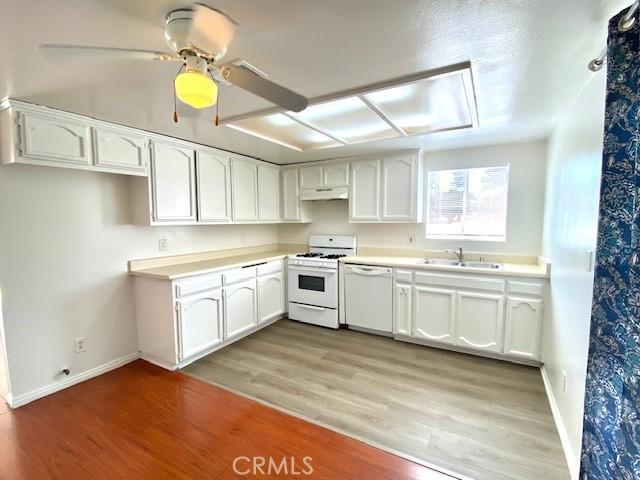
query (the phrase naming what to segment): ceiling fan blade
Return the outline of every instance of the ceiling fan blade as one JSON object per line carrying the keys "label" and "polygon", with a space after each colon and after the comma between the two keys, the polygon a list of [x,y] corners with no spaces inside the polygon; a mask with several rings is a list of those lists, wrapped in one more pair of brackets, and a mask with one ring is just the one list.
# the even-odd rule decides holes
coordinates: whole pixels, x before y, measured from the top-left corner
{"label": "ceiling fan blade", "polygon": [[156,51],[118,48],[95,46],[70,45],[62,44],[41,44],[37,47],[39,51],[48,55],[62,55],[66,56],[79,55],[102,56],[108,56],[113,58],[162,61],[172,61],[181,60],[180,57],[170,53]]}
{"label": "ceiling fan blade", "polygon": [[191,43],[207,53],[212,55],[215,60],[222,58],[226,53],[229,45],[232,41],[236,30],[237,24],[231,17],[220,11],[202,4],[196,3],[193,7],[194,13],[191,30]]}
{"label": "ceiling fan blade", "polygon": [[292,91],[258,75],[244,66],[229,64],[220,67],[220,71],[223,77],[230,83],[259,96],[289,111],[299,112],[305,109],[308,105],[308,99]]}

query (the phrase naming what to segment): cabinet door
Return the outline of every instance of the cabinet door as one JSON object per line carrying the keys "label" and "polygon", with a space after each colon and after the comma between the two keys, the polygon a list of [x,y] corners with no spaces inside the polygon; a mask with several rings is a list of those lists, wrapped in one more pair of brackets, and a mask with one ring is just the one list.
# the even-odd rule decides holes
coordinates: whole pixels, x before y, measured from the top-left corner
{"label": "cabinet door", "polygon": [[349,202],[350,208],[350,222],[378,222],[380,219],[379,211],[380,203],[379,199],[380,173],[380,160],[370,160],[368,161],[360,161],[351,163],[351,171],[350,194]]}
{"label": "cabinet door", "polygon": [[507,300],[506,329],[505,327],[505,349],[503,353],[528,359],[536,360],[540,360],[540,340],[542,320],[543,304],[542,299],[521,297],[509,296]]}
{"label": "cabinet door", "polygon": [[423,286],[414,286],[413,289],[414,314],[412,320],[412,336],[416,337],[450,344],[454,344],[455,308],[455,290],[443,288],[435,288]]}
{"label": "cabinet door", "polygon": [[282,271],[258,278],[257,282],[258,290],[258,323],[264,323],[284,313],[284,291],[283,276]]}
{"label": "cabinet door", "polygon": [[393,331],[394,334],[403,335],[411,335],[412,302],[411,303],[412,293],[411,285],[398,283],[395,286],[394,314]]}
{"label": "cabinet door", "polygon": [[207,292],[191,298],[186,298],[178,302],[179,344],[179,357],[180,361],[184,360],[222,342],[224,338],[223,333],[223,314],[221,289]]}
{"label": "cabinet door", "polygon": [[501,352],[502,348],[504,308],[504,297],[499,294],[480,293],[459,291],[457,295],[457,345],[492,352]]}
{"label": "cabinet door", "polygon": [[258,183],[257,176],[257,164],[253,161],[237,159],[233,159],[232,164],[233,220],[238,221],[255,221],[258,219],[257,196],[258,193],[257,188]]}
{"label": "cabinet door", "polygon": [[93,131],[94,159],[94,165],[104,170],[108,170],[118,173],[146,175],[149,153],[147,146],[147,140],[142,136],[132,134],[124,130],[101,127],[95,127]]}
{"label": "cabinet door", "polygon": [[299,182],[297,169],[283,169],[281,175],[282,173],[282,220],[295,222],[300,220]]}
{"label": "cabinet door", "polygon": [[56,115],[43,113],[30,113],[21,112],[19,122],[21,137],[20,156],[25,158],[60,164],[69,166],[76,165],[90,166],[92,162],[91,153],[89,146],[90,138],[90,130],[88,126]]}
{"label": "cabinet door", "polygon": [[226,339],[236,337],[251,329],[257,325],[256,279],[251,279],[235,285],[225,288],[225,313],[226,335]]}
{"label": "cabinet door", "polygon": [[159,142],[154,141],[150,180],[153,199],[153,217],[155,221],[196,221],[195,175],[195,163],[193,150],[169,143]]}
{"label": "cabinet door", "polygon": [[279,175],[279,168],[265,164],[258,164],[258,204],[259,220],[276,222],[279,221],[280,215]]}
{"label": "cabinet door", "polygon": [[321,188],[322,186],[322,166],[313,166],[309,167],[299,168],[300,184],[300,189]]}
{"label": "cabinet door", "polygon": [[230,166],[230,159],[224,156],[208,151],[197,151],[196,156],[197,164],[198,206],[198,219],[202,222],[227,222],[231,221],[231,189]]}
{"label": "cabinet door", "polygon": [[328,164],[323,166],[323,187],[345,187],[349,185],[349,164],[345,162],[346,163]]}
{"label": "cabinet door", "polygon": [[382,199],[382,221],[397,222],[413,222],[417,221],[416,215],[417,207],[417,159],[416,155],[401,155],[382,159],[381,195]]}

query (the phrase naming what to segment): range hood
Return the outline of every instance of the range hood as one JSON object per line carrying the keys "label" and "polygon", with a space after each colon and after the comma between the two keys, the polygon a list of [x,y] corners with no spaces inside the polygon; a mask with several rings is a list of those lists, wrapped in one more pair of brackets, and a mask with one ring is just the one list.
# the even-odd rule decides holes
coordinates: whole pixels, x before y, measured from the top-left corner
{"label": "range hood", "polygon": [[344,199],[348,199],[348,187],[331,187],[333,188],[325,187],[327,188],[322,188],[300,189],[300,200],[323,200]]}

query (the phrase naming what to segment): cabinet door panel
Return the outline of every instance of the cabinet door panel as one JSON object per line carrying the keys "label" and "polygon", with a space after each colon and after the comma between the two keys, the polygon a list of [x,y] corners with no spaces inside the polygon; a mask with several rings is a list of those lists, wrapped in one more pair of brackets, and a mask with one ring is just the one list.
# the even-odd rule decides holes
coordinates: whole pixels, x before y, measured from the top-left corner
{"label": "cabinet door panel", "polygon": [[507,309],[505,335],[505,354],[511,355],[534,360],[540,360],[540,340],[542,320],[543,303],[541,299],[509,296],[507,300]]}
{"label": "cabinet door panel", "polygon": [[296,169],[286,169],[282,171],[282,221],[300,221],[300,208],[298,170]]}
{"label": "cabinet door panel", "polygon": [[281,271],[277,273],[258,278],[258,322],[263,323],[272,319],[284,313],[284,294],[283,275]]}
{"label": "cabinet door panel", "polygon": [[322,166],[313,166],[311,167],[305,167],[299,169],[300,181],[300,189],[318,188],[322,188]]}
{"label": "cabinet door panel", "polygon": [[416,156],[401,156],[386,158],[382,160],[382,221],[395,221],[416,222],[417,200],[417,171]]}
{"label": "cabinet door panel", "polygon": [[222,342],[224,338],[222,320],[222,302],[221,289],[207,294],[200,295],[194,299],[184,299],[179,302],[179,317],[180,361],[184,360]]}
{"label": "cabinet door panel", "polygon": [[144,137],[130,134],[116,129],[98,127],[93,129],[94,151],[94,162],[96,166],[106,169],[128,173],[135,173],[146,174],[149,152],[147,146],[147,142]]}
{"label": "cabinet door panel", "polygon": [[92,163],[91,154],[88,147],[90,139],[89,127],[73,121],[46,114],[20,113],[20,125],[22,132],[22,157],[47,161],[90,166]]}
{"label": "cabinet door panel", "polygon": [[231,189],[230,166],[230,159],[224,156],[205,151],[197,151],[197,158],[198,204],[198,217],[200,221],[207,222],[227,222],[231,221]]}
{"label": "cabinet door panel", "polygon": [[345,187],[349,185],[349,163],[338,163],[336,164],[328,164],[323,166],[323,187]]}
{"label": "cabinet door panel", "polygon": [[457,297],[457,345],[493,352],[502,352],[502,347],[504,306],[504,296],[495,294],[467,292],[459,291]]}
{"label": "cabinet door panel", "polygon": [[355,222],[377,222],[380,220],[379,209],[380,160],[373,160],[371,161],[364,161],[352,162],[351,167],[350,198],[349,197],[350,213],[350,221]]}
{"label": "cabinet door panel", "polygon": [[414,305],[413,312],[412,335],[416,337],[450,344],[454,343],[455,307],[455,290],[420,286],[414,286],[412,291]]}
{"label": "cabinet door panel", "polygon": [[262,221],[272,221],[277,222],[280,217],[279,171],[279,168],[268,165],[258,164],[258,201],[259,219]]}
{"label": "cabinet door panel", "polygon": [[154,208],[154,221],[195,221],[196,217],[195,182],[195,166],[193,150],[184,148],[168,143],[155,142],[153,146],[153,153],[151,175],[150,180],[152,189]]}
{"label": "cabinet door panel", "polygon": [[255,221],[258,219],[257,198],[257,188],[258,184],[257,175],[257,166],[255,162],[237,159],[233,159],[232,166],[232,181],[233,203],[233,217],[235,221]]}
{"label": "cabinet door panel", "polygon": [[257,325],[256,279],[252,279],[230,287],[225,288],[225,310],[226,338],[236,337]]}
{"label": "cabinet door panel", "polygon": [[412,305],[412,290],[411,285],[405,284],[396,284],[395,291],[393,334],[402,335],[411,335]]}

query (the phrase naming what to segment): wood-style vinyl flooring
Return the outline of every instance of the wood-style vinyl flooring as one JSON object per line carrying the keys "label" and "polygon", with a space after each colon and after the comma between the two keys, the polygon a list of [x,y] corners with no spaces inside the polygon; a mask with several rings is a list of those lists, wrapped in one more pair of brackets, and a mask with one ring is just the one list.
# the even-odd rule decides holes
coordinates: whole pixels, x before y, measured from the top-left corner
{"label": "wood-style vinyl flooring", "polygon": [[[0,408],[0,480],[38,480],[42,479],[79,480],[137,480],[219,480],[237,478],[351,480],[445,480],[445,476],[422,466],[308,422],[299,419],[181,373],[170,372],[140,360],[12,411]],[[259,467],[254,475],[249,467],[254,456]],[[275,468],[264,467],[261,458],[273,460]],[[234,459],[244,457],[235,465],[239,474],[234,472]],[[306,464],[303,457],[310,457]]]}
{"label": "wood-style vinyl flooring", "polygon": [[188,366],[184,372],[262,401],[365,441],[479,480],[524,479],[568,479],[569,473],[545,392],[539,369],[510,363],[410,344],[383,337],[347,330],[332,330],[286,320],[282,320]]}

